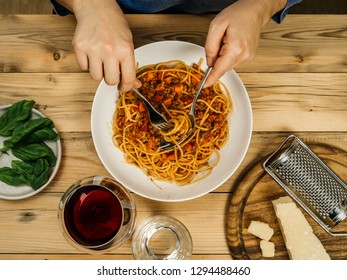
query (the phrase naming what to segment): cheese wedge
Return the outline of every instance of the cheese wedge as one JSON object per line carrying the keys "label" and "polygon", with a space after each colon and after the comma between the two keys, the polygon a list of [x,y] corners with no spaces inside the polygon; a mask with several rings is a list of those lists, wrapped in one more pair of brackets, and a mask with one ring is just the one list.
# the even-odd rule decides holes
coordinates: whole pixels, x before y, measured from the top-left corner
{"label": "cheese wedge", "polygon": [[313,232],[312,228],[301,211],[291,199],[283,197],[272,202],[279,222],[282,234],[284,238],[289,257],[294,260],[329,260],[330,257],[320,241]]}
{"label": "cheese wedge", "polygon": [[274,232],[274,230],[266,223],[258,221],[251,221],[251,222],[247,230],[250,233],[264,240],[269,241],[272,236]]}
{"label": "cheese wedge", "polygon": [[268,258],[274,257],[275,253],[275,244],[272,242],[264,240],[261,240],[260,243],[260,247],[262,252],[262,256]]}

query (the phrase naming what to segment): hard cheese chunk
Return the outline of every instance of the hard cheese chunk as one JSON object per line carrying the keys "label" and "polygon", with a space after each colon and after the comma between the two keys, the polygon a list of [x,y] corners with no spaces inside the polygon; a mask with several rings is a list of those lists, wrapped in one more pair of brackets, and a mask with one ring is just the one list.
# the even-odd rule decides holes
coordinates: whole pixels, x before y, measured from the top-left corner
{"label": "hard cheese chunk", "polygon": [[264,240],[269,241],[272,236],[274,232],[274,230],[266,223],[258,221],[251,221],[251,222],[247,230],[248,230],[248,232]]}
{"label": "hard cheese chunk", "polygon": [[262,252],[262,256],[268,258],[274,257],[275,253],[275,247],[274,243],[269,241],[263,240],[261,240],[260,243],[260,247]]}
{"label": "hard cheese chunk", "polygon": [[312,228],[301,211],[296,205],[295,203],[287,199],[281,198],[278,200],[273,201],[273,203],[275,210],[285,242],[290,258],[296,260],[326,260],[330,258],[322,244],[313,232]]}

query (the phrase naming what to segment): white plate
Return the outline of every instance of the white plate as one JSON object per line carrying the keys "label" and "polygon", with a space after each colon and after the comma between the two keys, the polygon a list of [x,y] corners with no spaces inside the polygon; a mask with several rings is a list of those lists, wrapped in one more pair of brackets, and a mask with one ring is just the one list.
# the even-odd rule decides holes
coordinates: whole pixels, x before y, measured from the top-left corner
{"label": "white plate", "polygon": [[[10,200],[17,200],[27,198],[32,196],[38,193],[44,189],[52,180],[56,174],[58,170],[60,164],[61,158],[61,140],[55,141],[47,141],[45,142],[52,150],[57,158],[56,166],[50,170],[50,176],[47,182],[38,189],[36,190],[32,189],[29,185],[12,186],[0,181],[0,198]],[[12,155],[11,150],[9,150],[7,155],[0,155],[0,167],[11,166],[11,161],[14,159],[18,159]],[[32,110],[32,118],[40,118],[47,117],[42,113],[34,108]],[[4,146],[2,142],[10,137],[4,137],[0,136],[0,147]],[[0,106],[0,116],[6,108],[11,105]]]}
{"label": "white plate", "polygon": [[[117,98],[118,98],[118,91],[116,86],[109,86],[103,81],[99,84],[93,103],[91,117],[91,127],[94,144],[99,157],[105,167],[111,175],[128,189],[144,197],[160,201],[182,201],[192,199],[203,195],[215,189],[225,182],[235,171],[239,166],[245,155],[248,148],[251,137],[252,129],[252,113],[250,101],[246,89],[236,73],[232,70],[225,74],[221,80],[228,88],[231,94],[234,107],[229,119],[230,131],[230,138],[228,143],[220,150],[221,156],[221,160],[208,177],[198,182],[184,186],[179,186],[175,184],[161,181],[155,181],[162,189],[158,188],[144,173],[142,170],[125,162],[123,153],[113,145],[111,126]],[[162,62],[174,59],[179,59],[190,65],[198,62],[200,58],[204,58],[205,54],[204,49],[200,46],[186,42],[176,41],[163,41],[146,45],[135,50],[135,58],[140,67],[145,65]],[[206,69],[206,65],[202,66]]]}

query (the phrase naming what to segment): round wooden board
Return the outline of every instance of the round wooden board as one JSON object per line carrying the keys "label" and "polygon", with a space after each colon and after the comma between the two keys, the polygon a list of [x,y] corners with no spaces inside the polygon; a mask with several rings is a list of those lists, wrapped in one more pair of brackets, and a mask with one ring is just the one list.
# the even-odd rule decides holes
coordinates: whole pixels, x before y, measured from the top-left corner
{"label": "round wooden board", "polygon": [[[252,220],[262,221],[268,223],[274,230],[274,234],[270,240],[275,243],[275,255],[272,259],[289,259],[285,244],[280,229],[272,204],[272,201],[287,194],[266,172],[263,167],[264,158],[253,165],[238,183],[231,198],[227,218],[227,229],[226,233],[231,254],[234,259],[266,259],[261,256],[260,239],[247,232],[247,228]],[[321,144],[312,145],[308,145],[344,182],[347,177],[347,152],[333,147]],[[347,237],[334,237],[329,234],[323,229],[302,209],[301,209],[308,221],[312,227],[315,234],[321,241],[323,245],[332,259],[347,259]],[[343,222],[338,225],[339,231],[347,232],[347,218]]]}

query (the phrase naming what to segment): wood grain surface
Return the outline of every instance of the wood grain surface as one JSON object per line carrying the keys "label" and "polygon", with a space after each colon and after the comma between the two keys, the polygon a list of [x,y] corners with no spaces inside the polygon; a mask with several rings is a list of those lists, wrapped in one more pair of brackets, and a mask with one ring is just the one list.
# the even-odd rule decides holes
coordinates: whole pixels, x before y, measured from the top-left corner
{"label": "wood grain surface", "polygon": [[[281,26],[271,21],[263,30],[258,51],[254,59],[237,67],[237,72],[263,72],[267,73],[280,72],[299,72],[324,73],[329,72],[336,73],[347,72],[346,65],[346,15],[290,15]],[[76,23],[73,16],[60,17],[55,15],[0,15],[0,72],[47,72],[47,68],[52,72],[81,72],[77,64],[71,43]],[[203,46],[206,38],[208,27],[213,15],[158,15],[126,15],[133,34],[135,47],[161,40],[181,40],[191,42]],[[189,26],[186,22],[192,22]],[[13,51],[14,46],[17,51]]]}
{"label": "wood grain surface", "polygon": [[[180,203],[165,203],[153,201],[134,195],[138,210],[137,225],[146,218],[158,214],[174,216],[185,224],[193,237],[193,259],[231,259],[228,243],[226,227],[230,201],[241,180],[252,165],[274,150],[290,134],[294,133],[304,141],[314,144],[324,143],[347,151],[347,39],[346,29],[347,15],[289,15],[281,25],[270,22],[263,30],[259,47],[255,59],[239,66],[235,69],[245,85],[251,100],[253,111],[253,134],[247,155],[234,175],[215,191],[200,198]],[[75,250],[66,242],[61,234],[57,218],[58,203],[64,191],[75,181],[87,176],[108,174],[96,154],[90,131],[90,113],[98,82],[91,80],[89,73],[79,70],[71,43],[76,23],[73,16],[61,17],[50,15],[0,15],[0,105],[9,104],[22,99],[33,99],[37,101],[37,108],[54,120],[62,140],[63,154],[61,166],[52,183],[40,193],[32,198],[16,201],[0,200],[0,259],[132,259],[131,240],[116,250],[106,255],[88,255]],[[180,40],[192,42],[203,46],[212,15],[197,16],[191,15],[126,15],[134,36],[135,47],[161,40]],[[337,246],[336,250],[344,249]]]}

